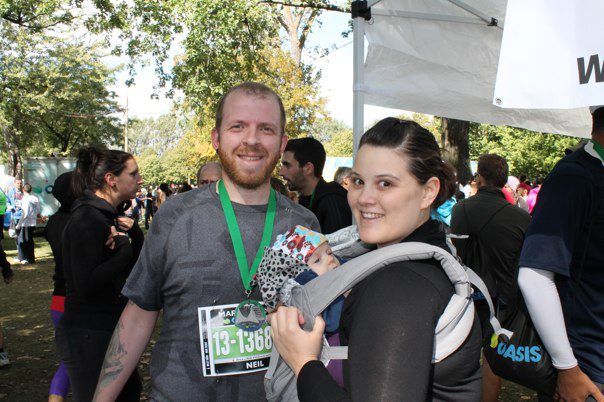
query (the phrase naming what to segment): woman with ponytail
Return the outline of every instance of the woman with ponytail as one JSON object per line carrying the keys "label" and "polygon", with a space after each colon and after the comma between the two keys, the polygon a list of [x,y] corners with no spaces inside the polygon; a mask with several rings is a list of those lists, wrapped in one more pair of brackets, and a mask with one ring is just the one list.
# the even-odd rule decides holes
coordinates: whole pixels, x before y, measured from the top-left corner
{"label": "woman with ponytail", "polygon": [[[116,324],[127,301],[121,294],[121,290],[142,248],[143,234],[137,223],[130,219],[119,215],[123,204],[134,198],[142,182],[136,162],[131,154],[122,151],[88,148],[79,153],[76,168],[72,175],[72,190],[76,199],[73,203],[70,217],[63,232],[62,251],[66,288],[65,311],[58,325],[56,339],[60,355],[64,361],[70,378],[75,402],[92,400],[106,350]],[[136,370],[129,380],[118,400],[123,401],[138,401],[140,397],[141,383]]]}
{"label": "woman with ponytail", "polygon": [[[479,322],[475,320],[472,330],[463,344],[447,358],[437,363],[432,363],[436,325],[454,292],[453,285],[438,262],[433,259],[392,263],[371,275],[354,287],[345,301],[340,321],[340,342],[348,347],[348,358],[344,363],[344,388],[339,387],[318,359],[324,322],[319,316],[312,332],[304,332],[299,325],[301,317],[295,308],[281,307],[269,316],[274,342],[280,354],[297,376],[297,390],[300,401],[370,400],[391,401],[479,401],[481,396],[480,365],[481,336]],[[442,226],[430,218],[430,213],[451,197],[455,190],[455,170],[443,161],[435,137],[415,122],[386,117],[362,136],[351,174],[348,198],[362,241],[380,247],[405,242],[422,242],[448,250]]]}

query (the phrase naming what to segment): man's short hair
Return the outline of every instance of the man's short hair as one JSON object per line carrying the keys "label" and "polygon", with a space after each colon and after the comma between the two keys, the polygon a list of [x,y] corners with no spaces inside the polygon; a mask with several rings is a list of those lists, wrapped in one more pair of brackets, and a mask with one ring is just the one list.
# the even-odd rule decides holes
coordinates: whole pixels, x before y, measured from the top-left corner
{"label": "man's short hair", "polygon": [[27,183],[23,186],[23,190],[27,193],[31,193],[32,191],[32,186],[28,183]]}
{"label": "man's short hair", "polygon": [[593,123],[592,128],[592,132],[595,134],[604,134],[604,106],[599,107],[592,111],[592,121]]}
{"label": "man's short hair", "polygon": [[343,166],[339,166],[341,167],[338,167],[334,175],[334,179],[338,184],[342,185],[345,178],[349,177],[351,174],[352,169],[349,167]]}
{"label": "man's short hair", "polygon": [[304,138],[300,138],[289,140],[284,151],[285,152],[289,151],[292,152],[294,157],[301,167],[309,162],[313,164],[314,168],[314,177],[321,177],[325,163],[326,157],[326,152],[321,142],[311,137],[306,137]]}
{"label": "man's short hair", "polygon": [[487,185],[495,186],[500,188],[504,187],[507,182],[509,172],[509,168],[506,160],[502,157],[496,154],[484,154],[479,157],[477,171],[484,179]]}
{"label": "man's short hair", "polygon": [[251,82],[246,82],[230,88],[220,99],[216,109],[215,118],[215,129],[219,131],[222,121],[225,102],[229,95],[235,92],[242,92],[250,96],[265,98],[269,96],[273,96],[277,100],[280,111],[280,118],[281,122],[280,127],[282,136],[285,133],[286,117],[284,106],[282,101],[278,94],[271,88],[261,83]]}

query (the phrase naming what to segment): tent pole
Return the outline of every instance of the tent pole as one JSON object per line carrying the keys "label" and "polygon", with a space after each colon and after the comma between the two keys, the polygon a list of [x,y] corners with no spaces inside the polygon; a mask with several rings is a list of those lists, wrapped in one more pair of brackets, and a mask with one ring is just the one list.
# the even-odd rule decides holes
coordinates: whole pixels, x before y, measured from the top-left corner
{"label": "tent pole", "polygon": [[[364,94],[361,90],[364,83],[364,26],[366,17],[360,13],[353,11],[353,155],[356,156],[359,142],[364,130]],[[355,1],[351,4],[353,5],[363,2],[366,8],[366,2]],[[358,10],[358,8],[353,6],[353,10]]]}

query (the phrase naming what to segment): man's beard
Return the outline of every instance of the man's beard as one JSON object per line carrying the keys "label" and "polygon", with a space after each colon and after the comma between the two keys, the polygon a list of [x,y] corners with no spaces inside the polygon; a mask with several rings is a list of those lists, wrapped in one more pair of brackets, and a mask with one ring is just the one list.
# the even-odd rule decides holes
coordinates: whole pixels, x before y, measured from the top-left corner
{"label": "man's beard", "polygon": [[[248,189],[255,189],[268,182],[274,169],[280,158],[278,151],[270,160],[271,154],[262,147],[247,147],[241,146],[229,154],[220,148],[217,151],[222,165],[223,171],[236,185]],[[257,170],[252,173],[248,173],[238,169],[237,164],[237,157],[235,153],[249,151],[257,154],[260,153],[266,159],[263,167]]]}
{"label": "man's beard", "polygon": [[301,189],[300,186],[296,184],[296,178],[292,178],[292,180],[285,179],[286,187],[287,185],[288,190],[293,191],[297,191],[298,193]]}

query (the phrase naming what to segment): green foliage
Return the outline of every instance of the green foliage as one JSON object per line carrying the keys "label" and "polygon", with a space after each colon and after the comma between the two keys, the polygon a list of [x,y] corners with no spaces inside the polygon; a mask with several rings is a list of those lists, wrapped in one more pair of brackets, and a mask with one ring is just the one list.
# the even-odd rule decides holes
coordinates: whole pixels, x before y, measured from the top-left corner
{"label": "green foliage", "polygon": [[335,133],[332,137],[330,141],[324,144],[327,156],[342,157],[353,157],[353,133],[351,129],[347,131],[342,131]]}
{"label": "green foliage", "polygon": [[554,166],[556,162],[564,156],[564,150],[577,144],[580,139],[554,134],[539,133],[517,128],[501,126],[494,126],[482,124],[472,123],[470,127],[470,160],[477,160],[481,154],[490,153],[496,153],[506,158],[510,167],[510,174],[516,176],[524,174],[530,177],[542,177],[548,174]]}
{"label": "green foliage", "polygon": [[310,131],[311,135],[318,140],[323,143],[328,157],[329,156],[352,157],[353,153],[353,137],[352,128],[341,121],[327,117],[316,120]]}
{"label": "green foliage", "polygon": [[230,87],[240,82],[256,79],[258,74],[267,72],[268,59],[260,54],[261,51],[278,46],[278,36],[277,23],[268,7],[249,0],[234,0],[227,2],[220,0],[206,0],[197,2],[188,2],[183,8],[188,34],[183,44],[186,53],[174,68],[174,85],[182,89],[189,98],[194,108],[200,108],[207,103],[215,104],[221,95]]}
{"label": "green foliage", "polygon": [[[287,114],[286,133],[293,138],[306,134],[323,108],[324,101],[318,96],[318,77],[309,66],[300,65],[285,51],[281,49],[277,18],[270,7],[250,0],[234,0],[227,3],[220,0],[207,0],[202,2],[190,2],[182,7],[188,34],[184,42],[185,53],[178,61],[174,69],[174,86],[183,90],[192,109],[198,111],[197,115],[202,125],[207,123],[203,120],[214,117],[213,111],[219,99],[230,87],[245,81],[255,81],[264,83],[274,89],[282,98]],[[198,113],[202,110],[211,110],[210,114]]]}
{"label": "green foliage", "polygon": [[128,131],[129,135],[129,152],[137,156],[142,155],[149,150],[160,156],[174,147],[184,135],[186,131],[191,128],[192,123],[188,117],[182,114],[170,113],[155,118],[137,119],[130,122]]}
{"label": "green foliage", "polygon": [[72,44],[55,38],[42,35],[32,35],[25,31],[12,29],[4,23],[2,31],[5,35],[0,43],[2,54],[0,58],[0,125],[9,126],[13,133],[13,142],[23,153],[31,155],[46,155],[52,152],[66,155],[83,145],[117,145],[121,138],[121,130],[119,122],[114,114],[119,111],[114,94],[106,89],[114,83],[113,72],[101,60],[99,48],[78,43]]}
{"label": "green foliage", "polygon": [[166,115],[156,119],[154,127],[171,127],[180,125],[183,130],[179,138],[169,145],[166,141],[157,144],[154,139],[161,140],[161,133],[154,133],[148,137],[152,139],[140,154],[136,153],[140,168],[143,179],[146,183],[158,184],[162,182],[180,182],[195,178],[196,173],[200,166],[208,161],[217,159],[216,153],[211,144],[211,131],[214,123],[209,119],[202,121],[188,121],[184,124],[179,122],[175,115]]}
{"label": "green foliage", "polygon": [[345,123],[339,120],[328,117],[324,117],[316,120],[310,130],[309,135],[315,138],[321,142],[326,143],[332,140],[333,136],[339,133],[353,130]]}

